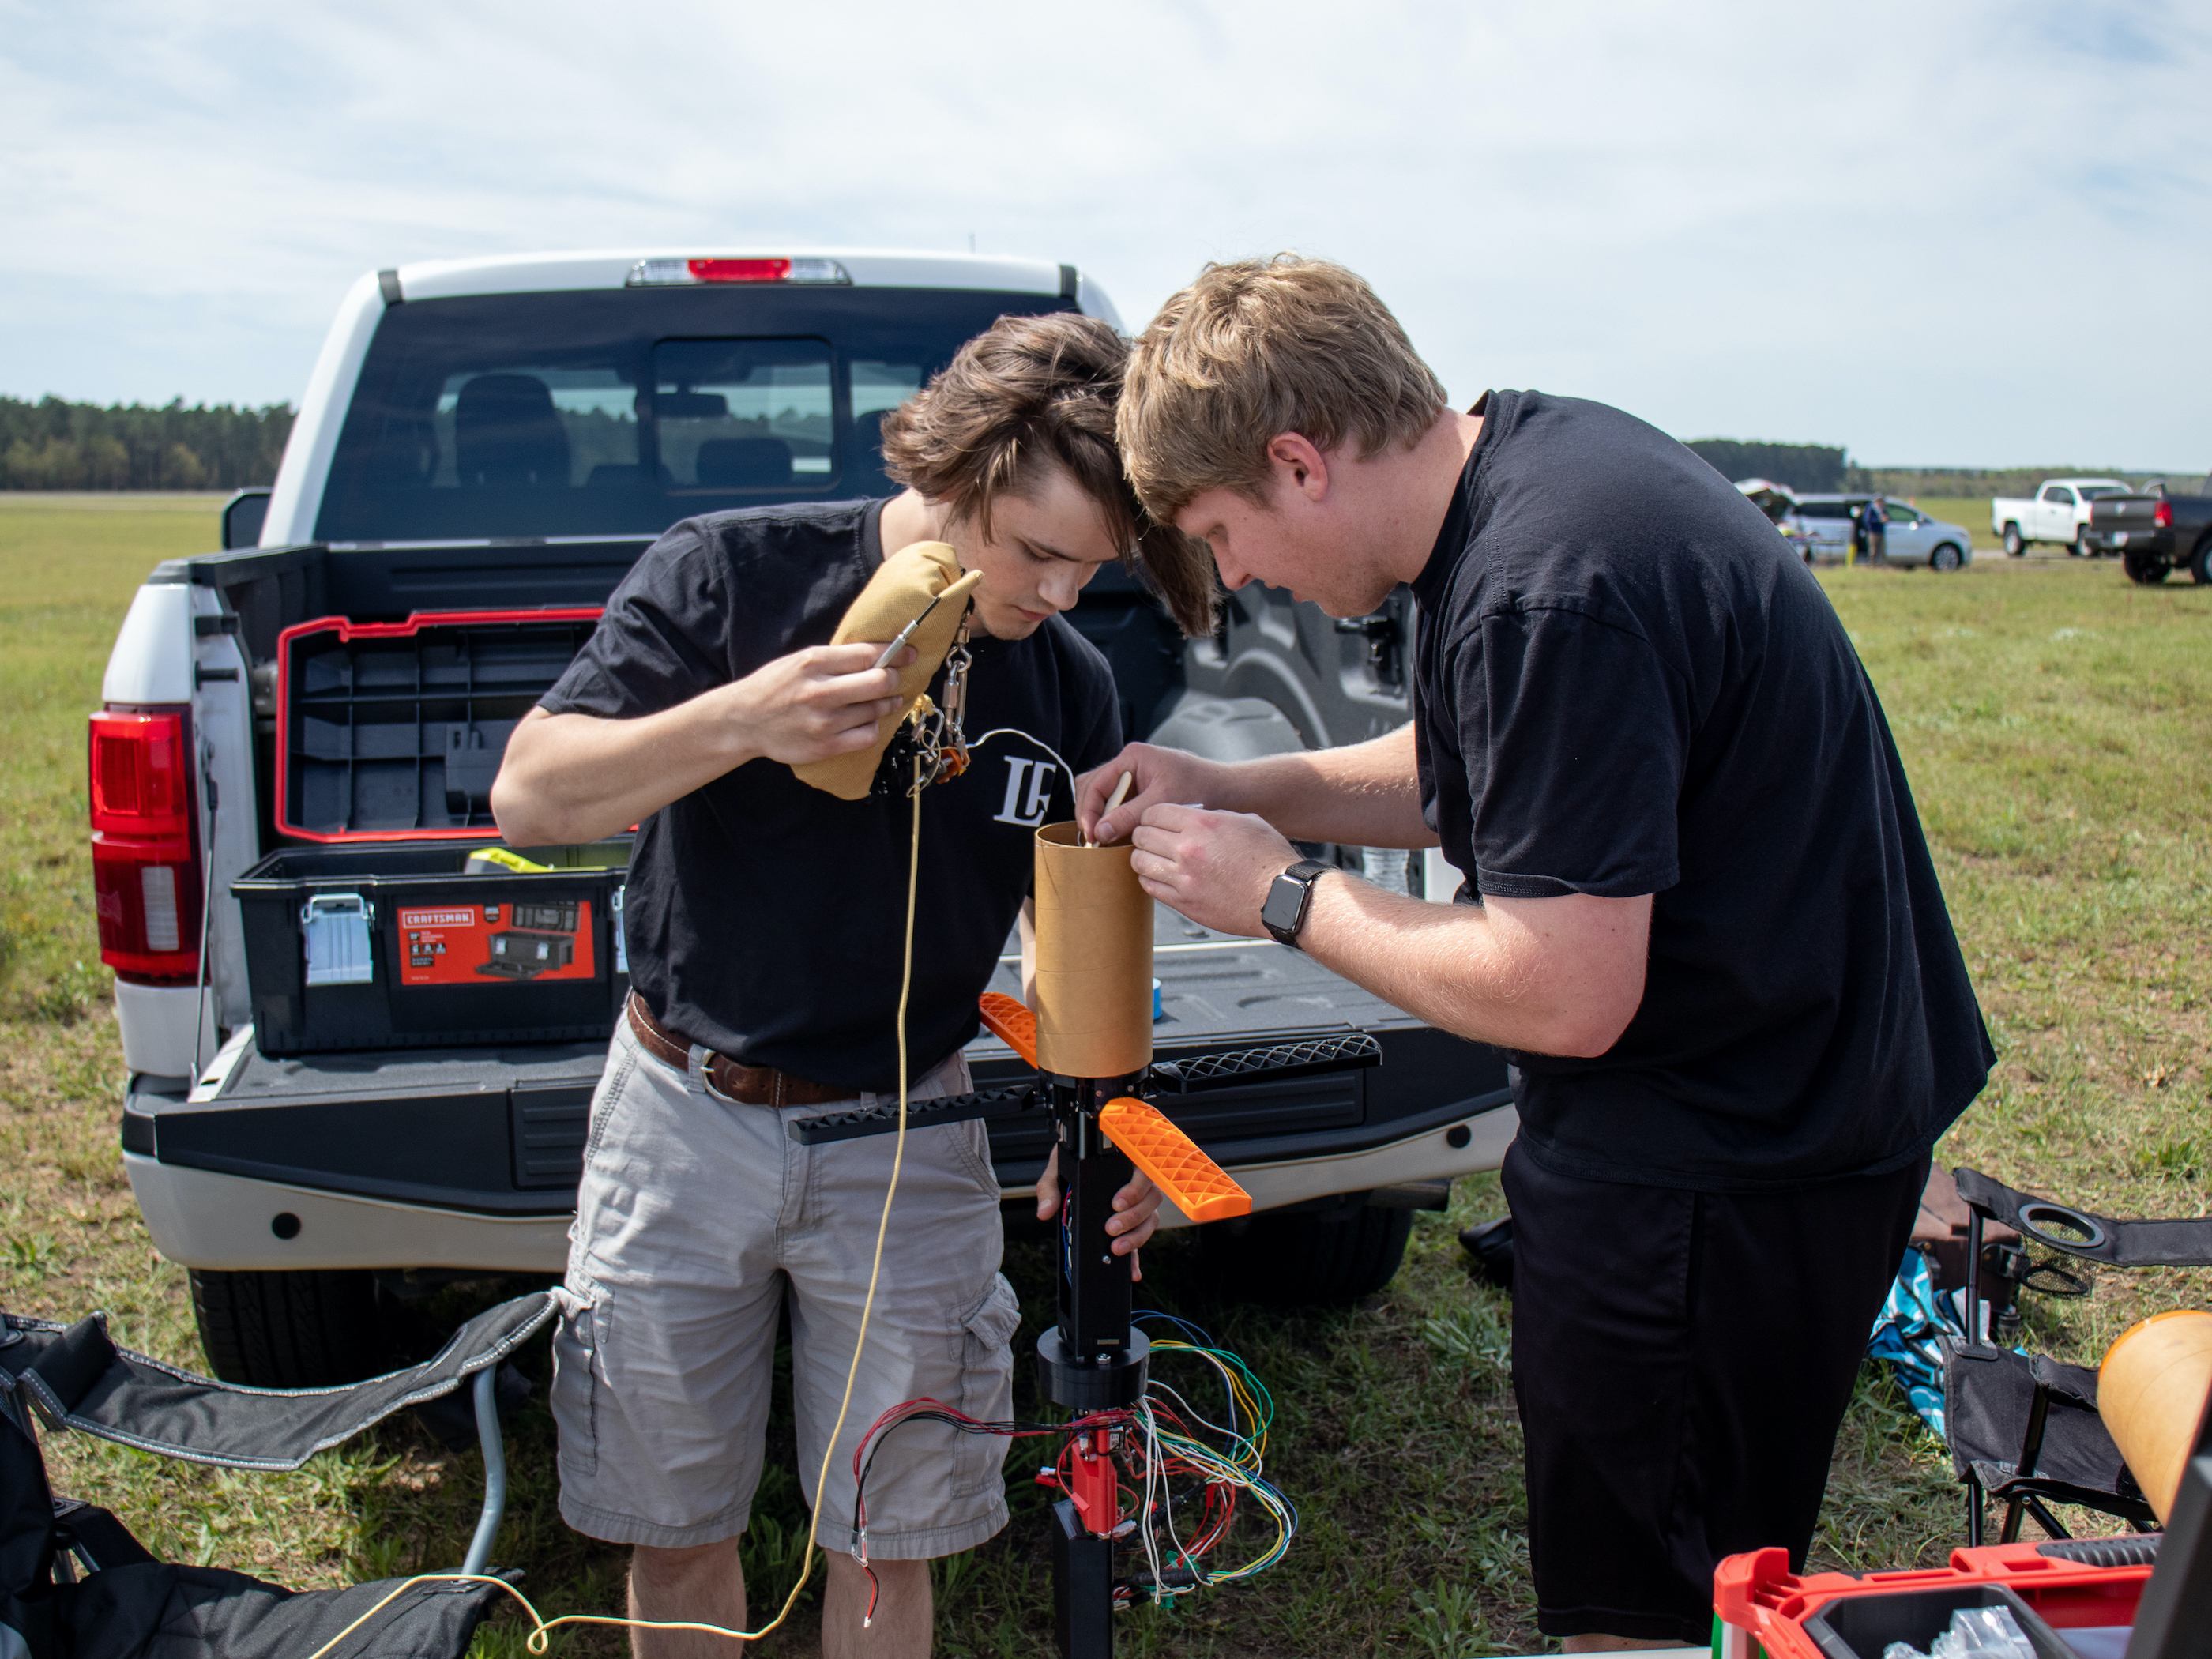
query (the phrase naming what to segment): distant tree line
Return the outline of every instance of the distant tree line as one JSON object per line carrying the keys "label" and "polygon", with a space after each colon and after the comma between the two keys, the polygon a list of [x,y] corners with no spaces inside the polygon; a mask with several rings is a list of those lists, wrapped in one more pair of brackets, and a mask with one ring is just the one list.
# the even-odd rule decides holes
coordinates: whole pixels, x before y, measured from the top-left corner
{"label": "distant tree line", "polygon": [[1759,477],[1804,493],[1834,492],[1847,489],[1848,457],[1843,447],[1705,439],[1689,441],[1686,446],[1732,481]]}
{"label": "distant tree line", "polygon": [[2197,474],[2163,474],[2104,466],[2054,465],[2028,468],[1984,469],[1922,467],[1872,468],[1852,464],[1844,447],[1713,439],[1690,440],[1686,445],[1733,482],[1759,477],[1802,493],[1878,492],[1896,497],[1966,498],[1992,496],[2032,496],[2044,480],[2060,477],[2109,477],[2137,485],[2162,477],[2172,490],[2204,492],[2212,481]]}
{"label": "distant tree line", "polygon": [[50,490],[228,489],[272,483],[294,418],[291,407],[185,406],[180,398],[162,407],[70,403],[50,396],[34,403],[0,396],[0,489]]}
{"label": "distant tree line", "polygon": [[2031,497],[2045,480],[2057,477],[2110,478],[2136,485],[2162,478],[2174,493],[2200,493],[2203,476],[2192,473],[2160,473],[2112,467],[2054,465],[2042,467],[1996,469],[1913,468],[1852,469],[1866,481],[1850,487],[1880,490],[1885,495],[1901,497],[1967,498],[1990,496]]}

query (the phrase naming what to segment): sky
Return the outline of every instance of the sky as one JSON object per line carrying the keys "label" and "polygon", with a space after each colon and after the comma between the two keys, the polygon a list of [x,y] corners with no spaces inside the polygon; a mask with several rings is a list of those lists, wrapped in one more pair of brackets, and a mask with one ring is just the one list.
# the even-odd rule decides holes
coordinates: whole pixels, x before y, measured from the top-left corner
{"label": "sky", "polygon": [[360,272],[418,259],[574,247],[804,244],[985,251],[1074,263],[1101,282],[1133,328],[1206,261],[1293,249],[1346,263],[1371,281],[1460,402],[1492,386],[1530,386],[1618,404],[1676,434],[1842,444],[1870,465],[2099,465],[2201,472],[2212,466],[2212,9],[2137,0],[1854,0],[1851,4],[1556,0],[1142,0],[1093,7],[725,0],[387,0],[374,7],[299,0],[0,0],[0,394],[92,400],[295,401],[341,294]]}

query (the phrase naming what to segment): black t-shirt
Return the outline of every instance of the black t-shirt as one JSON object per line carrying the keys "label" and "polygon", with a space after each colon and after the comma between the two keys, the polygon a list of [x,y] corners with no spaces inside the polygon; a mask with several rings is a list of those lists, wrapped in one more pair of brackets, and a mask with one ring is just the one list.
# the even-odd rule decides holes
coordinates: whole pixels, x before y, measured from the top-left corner
{"label": "black t-shirt", "polygon": [[1900,1167],[1925,1149],[1981,1089],[1993,1057],[1895,749],[1875,693],[1827,598],[1764,515],[1693,453],[1634,417],[1595,403],[1504,390],[1477,406],[1485,422],[1429,562],[1417,581],[1416,717],[1424,816],[1478,896],[1654,895],[1647,984],[1638,1011],[1612,1050],[1593,1060],[1517,1054],[1522,1140],[1538,1164],[1563,1176],[1717,1190],[1757,1190]]}
{"label": "black t-shirt", "polygon": [[[632,983],[660,1020],[712,1050],[821,1082],[884,1092],[896,1086],[895,1025],[902,957],[912,805],[903,793],[844,801],[800,781],[785,763],[754,759],[649,817],[640,827],[625,895],[624,923]],[[1071,775],[1108,760],[1121,744],[1113,681],[1103,656],[1057,617],[1024,641],[974,640],[965,727],[972,740],[1001,726],[1014,730],[976,750],[969,772],[924,792],[909,1031],[910,1073],[916,1078],[977,1032],[977,1006],[1032,880],[1034,829],[1073,812]],[[715,514],[677,525],[647,551],[616,590],[593,635],[540,706],[550,711],[626,719],[666,709],[805,646],[823,644],[883,558],[879,501],[787,506]]]}

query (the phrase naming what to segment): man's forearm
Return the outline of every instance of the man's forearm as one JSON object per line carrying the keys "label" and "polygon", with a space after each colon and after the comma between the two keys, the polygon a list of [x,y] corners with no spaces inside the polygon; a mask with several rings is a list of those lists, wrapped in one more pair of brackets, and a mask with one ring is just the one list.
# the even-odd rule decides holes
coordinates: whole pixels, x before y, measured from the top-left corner
{"label": "man's forearm", "polygon": [[672,709],[634,719],[618,720],[533,710],[514,730],[492,793],[492,808],[503,836],[512,845],[537,846],[588,842],[617,833],[753,757],[734,745],[726,720],[716,718],[710,692]]}
{"label": "man's forearm", "polygon": [[1246,761],[1226,767],[1230,799],[1204,804],[1225,810],[1249,812],[1266,819],[1290,839],[1354,846],[1417,848],[1437,844],[1421,817],[1413,727],[1409,725],[1367,743]]}
{"label": "man's forearm", "polygon": [[1389,893],[1346,875],[1316,881],[1299,945],[1317,961],[1392,1005],[1462,1037],[1528,1052],[1584,1057],[1603,1054],[1616,1042],[1642,1000],[1650,922],[1650,900],[1595,900],[1580,896],[1532,901],[1492,900],[1484,906],[1437,905]]}

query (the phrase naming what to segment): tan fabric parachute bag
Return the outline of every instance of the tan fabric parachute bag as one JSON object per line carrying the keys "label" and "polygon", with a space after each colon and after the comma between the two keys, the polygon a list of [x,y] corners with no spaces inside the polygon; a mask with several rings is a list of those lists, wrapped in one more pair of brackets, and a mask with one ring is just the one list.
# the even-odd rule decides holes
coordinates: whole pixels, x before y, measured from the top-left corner
{"label": "tan fabric parachute bag", "polygon": [[927,687],[952,648],[971,593],[981,580],[981,573],[963,574],[954,548],[942,542],[921,542],[888,556],[842,617],[831,642],[888,644],[934,600],[939,601],[907,642],[917,652],[915,661],[900,672],[900,710],[881,723],[876,740],[869,748],[793,767],[799,780],[842,799],[856,801],[867,794],[884,752],[902,722],[928,711]]}

